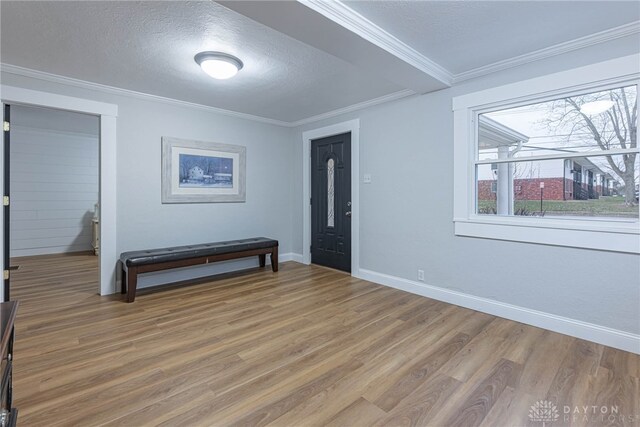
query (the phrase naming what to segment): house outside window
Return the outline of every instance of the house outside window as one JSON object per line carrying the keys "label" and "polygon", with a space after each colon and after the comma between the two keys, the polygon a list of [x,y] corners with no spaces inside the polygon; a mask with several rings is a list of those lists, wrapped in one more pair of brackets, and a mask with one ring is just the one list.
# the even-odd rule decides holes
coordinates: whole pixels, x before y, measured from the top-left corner
{"label": "house outside window", "polygon": [[640,228],[638,203],[635,190],[640,178],[640,153],[637,140],[638,108],[638,55],[628,57],[454,98],[455,184],[456,193],[454,197],[456,231],[458,235],[582,247],[640,253]]}

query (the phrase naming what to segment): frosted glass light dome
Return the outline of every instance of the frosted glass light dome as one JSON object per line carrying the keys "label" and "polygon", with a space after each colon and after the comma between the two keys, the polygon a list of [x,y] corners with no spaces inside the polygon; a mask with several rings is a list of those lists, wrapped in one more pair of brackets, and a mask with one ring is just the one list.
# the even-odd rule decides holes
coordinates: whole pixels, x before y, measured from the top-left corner
{"label": "frosted glass light dome", "polygon": [[236,75],[243,66],[243,64],[241,60],[231,55],[220,52],[201,52],[196,55],[194,59],[201,67],[203,71],[213,78],[218,79],[228,79]]}

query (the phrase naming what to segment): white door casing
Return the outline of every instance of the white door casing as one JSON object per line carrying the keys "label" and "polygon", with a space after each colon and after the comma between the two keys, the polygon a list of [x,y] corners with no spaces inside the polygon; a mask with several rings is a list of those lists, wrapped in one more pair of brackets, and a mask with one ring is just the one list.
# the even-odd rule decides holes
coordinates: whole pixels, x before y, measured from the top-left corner
{"label": "white door casing", "polygon": [[[70,111],[98,116],[100,120],[100,169],[99,173],[100,191],[99,201],[100,205],[100,236],[101,234],[99,261],[100,281],[100,295],[113,294],[116,290],[116,268],[118,261],[116,240],[116,122],[118,111],[118,105],[45,92],[4,85],[0,85],[0,98],[3,104],[35,106]],[[4,167],[2,150],[0,150],[0,169]],[[3,186],[3,170],[0,170],[0,187]],[[3,249],[0,244],[0,260],[3,255]],[[4,234],[0,238],[4,239]]]}

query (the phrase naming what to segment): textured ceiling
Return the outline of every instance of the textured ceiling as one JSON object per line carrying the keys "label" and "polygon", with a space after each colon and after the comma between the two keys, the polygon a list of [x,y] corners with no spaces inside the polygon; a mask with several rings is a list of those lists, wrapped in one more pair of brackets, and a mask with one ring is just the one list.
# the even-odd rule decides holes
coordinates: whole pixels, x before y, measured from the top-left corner
{"label": "textured ceiling", "polygon": [[456,74],[598,32],[640,20],[640,2],[634,1],[345,1],[346,5],[416,50],[450,71]]}
{"label": "textured ceiling", "polygon": [[[443,88],[446,84],[430,75],[428,70],[404,61],[375,41],[367,40],[310,8],[294,2],[224,2],[229,8],[211,1],[112,1],[0,1],[1,29],[0,62],[101,84],[288,122],[293,122],[395,93],[426,92]],[[640,3],[636,1],[347,1],[346,5],[451,73],[457,74],[635,21],[640,20]],[[237,76],[227,81],[217,81],[204,74],[193,60],[194,54],[206,50],[219,50],[239,56],[246,65]]]}
{"label": "textured ceiling", "polygon": [[[5,63],[78,79],[284,121],[294,121],[399,91],[405,88],[377,76],[369,74],[342,60],[298,41],[212,2],[53,2],[3,2],[1,6],[1,35],[0,60]],[[194,54],[205,50],[220,50],[239,56],[246,64],[238,76],[226,81],[217,81],[204,74],[193,60]]]}

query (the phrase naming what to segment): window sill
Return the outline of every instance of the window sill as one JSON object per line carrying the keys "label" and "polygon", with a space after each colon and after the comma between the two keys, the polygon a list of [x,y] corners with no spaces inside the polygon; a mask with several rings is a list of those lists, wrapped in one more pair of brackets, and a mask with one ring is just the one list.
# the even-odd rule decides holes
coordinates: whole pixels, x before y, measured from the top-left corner
{"label": "window sill", "polygon": [[640,254],[640,226],[639,222],[623,221],[597,221],[589,220],[585,221],[562,219],[543,219],[500,217],[487,218],[472,216],[473,217],[454,220],[455,228],[455,235],[462,236],[559,246]]}

